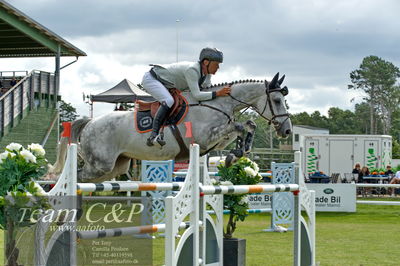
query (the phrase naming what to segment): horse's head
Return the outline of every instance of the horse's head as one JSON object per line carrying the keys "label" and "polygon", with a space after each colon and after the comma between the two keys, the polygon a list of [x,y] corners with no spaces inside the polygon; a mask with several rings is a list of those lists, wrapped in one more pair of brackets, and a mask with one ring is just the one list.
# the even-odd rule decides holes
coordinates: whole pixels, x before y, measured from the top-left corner
{"label": "horse's head", "polygon": [[281,86],[285,77],[284,74],[279,80],[279,72],[274,77],[271,82],[265,81],[265,94],[258,98],[255,104],[255,108],[258,113],[272,124],[277,132],[278,136],[282,137],[286,137],[291,133],[292,129],[292,125],[286,107],[285,97],[288,93],[288,89],[285,85],[282,89]]}

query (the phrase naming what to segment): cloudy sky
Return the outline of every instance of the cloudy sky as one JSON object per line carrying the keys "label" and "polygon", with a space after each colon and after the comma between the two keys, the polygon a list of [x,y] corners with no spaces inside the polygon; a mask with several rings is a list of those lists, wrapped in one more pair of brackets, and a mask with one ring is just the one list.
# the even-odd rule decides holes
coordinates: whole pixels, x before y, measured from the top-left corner
{"label": "cloudy sky", "polygon": [[[80,115],[89,115],[89,109],[82,99],[82,93],[96,94],[111,88],[125,78],[138,84],[150,63],[171,63],[177,60],[177,44],[178,42],[178,61],[196,61],[201,48],[207,46],[217,47],[224,52],[224,63],[213,79],[214,83],[250,78],[269,79],[277,72],[287,74],[285,83],[291,92],[287,97],[291,113],[319,111],[324,114],[333,106],[352,110],[355,104],[349,101],[355,97],[357,103],[363,96],[358,92],[347,90],[350,72],[358,68],[363,58],[370,55],[375,55],[400,66],[399,46],[400,42],[400,0],[338,0],[334,1],[290,0],[203,0],[199,1],[185,0],[78,0],[61,1],[51,0],[7,0],[12,5],[87,53],[87,56],[61,71],[61,92],[64,100],[72,104]],[[0,70],[28,70],[37,69],[54,72],[54,59],[1,59]],[[94,103],[95,116],[113,111],[114,105]],[[69,63],[75,58],[62,58],[62,65]]]}

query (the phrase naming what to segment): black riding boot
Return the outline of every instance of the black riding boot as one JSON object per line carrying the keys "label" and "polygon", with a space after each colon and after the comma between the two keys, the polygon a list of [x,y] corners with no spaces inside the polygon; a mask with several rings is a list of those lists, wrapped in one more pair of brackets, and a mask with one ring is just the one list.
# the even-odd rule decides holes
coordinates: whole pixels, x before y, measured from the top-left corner
{"label": "black riding boot", "polygon": [[149,146],[153,146],[155,141],[156,141],[162,146],[163,146],[167,143],[159,136],[159,132],[161,127],[164,123],[166,119],[170,109],[165,102],[162,102],[154,118],[153,123],[153,127],[152,132],[146,143]]}

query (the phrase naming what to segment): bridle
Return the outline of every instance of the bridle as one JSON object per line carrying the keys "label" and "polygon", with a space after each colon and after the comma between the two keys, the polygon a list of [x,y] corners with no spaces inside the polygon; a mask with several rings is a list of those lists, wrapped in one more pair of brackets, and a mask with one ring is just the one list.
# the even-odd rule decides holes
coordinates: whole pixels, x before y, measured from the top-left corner
{"label": "bridle", "polygon": [[[266,120],[267,120],[269,125],[274,124],[275,126],[279,124],[280,123],[276,121],[276,118],[281,117],[286,117],[286,119],[281,123],[281,127],[288,118],[289,120],[289,113],[281,114],[275,114],[272,104],[272,101],[270,93],[275,92],[281,92],[285,97],[288,93],[288,89],[286,86],[283,88],[278,87],[271,89],[269,88],[269,84],[266,80],[265,82],[265,90],[267,97],[267,98],[266,102],[262,111],[260,112],[258,108],[240,100],[236,98],[231,95],[229,95],[232,99],[245,105],[246,105],[247,108],[251,107],[255,111],[262,117]],[[272,117],[270,118],[265,117],[263,114],[266,110],[267,106],[269,106]]]}
{"label": "bridle", "polygon": [[[258,108],[252,105],[240,100],[229,94],[230,98],[246,106],[246,108],[251,108],[266,120],[267,120],[269,125],[274,124],[272,125],[276,126],[280,123],[276,121],[276,118],[281,117],[286,117],[286,119],[282,122],[278,128],[275,129],[279,130],[281,128],[285,121],[289,119],[289,113],[281,114],[275,114],[274,110],[272,106],[272,100],[270,94],[270,93],[275,92],[281,92],[285,97],[288,93],[288,89],[286,86],[283,88],[278,87],[271,89],[269,88],[269,84],[266,80],[265,82],[265,92],[267,96],[267,99],[264,106],[263,110],[260,112]],[[189,106],[203,106],[220,112],[224,114],[228,119],[228,124],[235,120],[228,114],[224,111],[216,107],[200,102],[201,103],[195,104],[189,104]],[[269,118],[268,118],[263,115],[263,114],[269,104],[270,111],[273,117]],[[230,83],[231,86],[234,83]]]}

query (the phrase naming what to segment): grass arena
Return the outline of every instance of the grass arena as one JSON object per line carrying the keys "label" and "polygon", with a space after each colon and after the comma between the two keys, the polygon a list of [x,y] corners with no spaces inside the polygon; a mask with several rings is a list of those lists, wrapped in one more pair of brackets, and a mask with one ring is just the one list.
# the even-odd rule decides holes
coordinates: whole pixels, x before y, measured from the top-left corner
{"label": "grass arena", "polygon": [[[359,205],[356,213],[327,213],[317,212],[316,217],[316,262],[320,265],[397,265],[397,254],[389,250],[398,244],[398,239],[400,224],[400,206]],[[292,265],[293,241],[293,232],[281,233],[274,233],[260,232],[269,225],[271,213],[249,215],[243,224],[239,225],[235,233],[237,238],[245,238],[247,242],[247,248],[246,265],[252,265],[256,266],[269,265],[279,266],[284,265]],[[152,254],[154,265],[164,265],[164,238],[153,238],[152,249]],[[1,244],[3,248],[3,237],[0,237]],[[2,262],[4,253],[4,249],[1,255]],[[400,203],[400,199],[392,199]],[[225,220],[228,215],[224,215]]]}
{"label": "grass arena", "polygon": [[[122,264],[126,263],[144,265],[153,265],[152,260],[148,261],[152,245],[151,240],[135,240],[132,234],[161,232],[165,233],[164,257],[165,265],[222,265],[223,261],[222,237],[223,225],[223,213],[222,194],[242,194],[254,192],[288,192],[293,193],[295,201],[294,230],[293,238],[294,246],[292,259],[294,265],[313,264],[315,227],[313,225],[314,210],[312,206],[314,201],[312,192],[308,193],[304,185],[299,184],[255,185],[242,185],[236,186],[230,185],[212,186],[203,157],[203,174],[200,176],[199,146],[194,144],[191,148],[189,173],[182,184],[145,184],[109,183],[95,184],[77,183],[77,145],[70,145],[68,152],[68,159],[61,175],[54,187],[46,195],[52,208],[42,211],[34,223],[34,229],[27,229],[17,238],[19,243],[24,233],[26,238],[34,233],[34,265],[75,265]],[[107,203],[95,203],[90,206],[87,212],[81,211],[83,207],[80,201],[83,192],[100,191],[143,191],[156,189],[165,190],[179,190],[178,194],[165,198],[165,224],[145,226],[132,226],[133,220],[133,207],[126,218],[117,213],[124,206],[121,204],[113,204],[107,213]],[[303,207],[306,211],[310,221],[305,221],[300,211]],[[124,235],[128,237],[129,246],[123,247],[122,243]],[[118,246],[113,246],[111,242],[113,237],[117,238]],[[100,228],[92,225],[101,221],[105,226]],[[215,215],[211,216],[206,211],[206,207],[214,211]],[[99,210],[92,212],[95,205],[103,206]],[[142,241],[150,242],[150,246],[143,245]],[[131,226],[120,227],[125,222]],[[29,256],[21,252],[20,257]],[[118,224],[117,228],[107,226]],[[86,218],[82,224],[77,223]],[[26,263],[30,259],[21,260]],[[90,230],[80,230],[86,227]],[[129,251],[136,252],[134,256]],[[30,248],[26,253],[32,252]],[[137,252],[141,248],[141,253]]]}
{"label": "grass arena", "polygon": [[[388,253],[387,247],[397,245],[397,235],[392,233],[399,224],[400,210],[398,206],[365,205],[360,202],[357,207],[357,213],[327,213],[319,212],[316,216],[316,235],[315,265],[396,265],[395,254]],[[167,226],[161,225],[129,227],[133,222],[140,223],[138,216],[133,216],[135,205],[126,206],[126,199],[121,201],[120,206],[129,210],[123,217],[119,217],[118,228],[94,227],[89,224],[81,224],[76,228],[78,232],[77,243],[82,246],[86,240],[86,249],[88,246],[93,254],[107,253],[124,254],[124,258],[92,258],[93,265],[118,265],[129,260],[129,248],[121,246],[113,246],[111,239],[117,236],[118,242],[123,243],[129,243],[134,246],[141,245],[146,247],[146,252],[151,251],[151,265],[165,265],[167,245],[164,236],[149,240],[132,237],[132,234],[152,233],[157,236],[159,232],[164,234]],[[246,265],[289,265],[294,264],[295,242],[295,232],[291,231],[284,233],[273,233],[261,232],[271,220],[271,213],[256,213],[250,215],[245,222],[239,224],[235,237],[246,239]],[[103,184],[78,184],[79,192],[105,191],[102,196],[112,195],[112,191],[137,191],[161,189],[178,191],[183,187],[182,183],[162,184],[126,184],[114,185],[105,183]],[[90,209],[90,221],[106,220],[107,216],[114,205],[101,200],[97,201],[85,201],[81,209]],[[243,186],[237,189],[236,193],[271,191],[276,191],[276,187],[270,186]],[[202,189],[204,194],[213,194],[217,191],[221,194],[228,193],[229,189],[210,186],[205,185]],[[178,223],[178,229],[187,229],[191,225],[188,220]],[[293,191],[299,188],[290,185],[282,190]],[[400,202],[397,198],[391,198],[394,203]],[[378,198],[377,201],[388,201],[384,198]],[[369,198],[363,198],[364,202],[368,202]],[[231,189],[230,193],[234,193],[236,189]],[[171,263],[166,265],[180,265]],[[224,215],[224,220],[228,217]]]}

